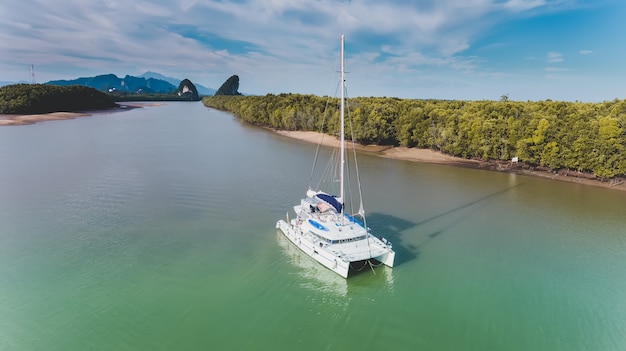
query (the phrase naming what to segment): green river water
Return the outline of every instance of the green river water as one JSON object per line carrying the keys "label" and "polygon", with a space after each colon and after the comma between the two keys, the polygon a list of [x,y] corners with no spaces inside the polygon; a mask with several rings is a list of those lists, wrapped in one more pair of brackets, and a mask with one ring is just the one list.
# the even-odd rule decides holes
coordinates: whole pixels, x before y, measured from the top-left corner
{"label": "green river water", "polygon": [[263,129],[242,124],[229,114],[205,108],[201,103],[172,103],[70,120],[0,128],[0,350],[521,350],[626,350],[626,194],[619,191],[529,177],[446,166],[405,162],[361,154],[359,159],[369,226],[391,240],[397,253],[395,268],[380,267],[345,280],[331,273],[286,242],[275,229],[275,222],[293,208],[305,192],[316,146],[285,138]]}

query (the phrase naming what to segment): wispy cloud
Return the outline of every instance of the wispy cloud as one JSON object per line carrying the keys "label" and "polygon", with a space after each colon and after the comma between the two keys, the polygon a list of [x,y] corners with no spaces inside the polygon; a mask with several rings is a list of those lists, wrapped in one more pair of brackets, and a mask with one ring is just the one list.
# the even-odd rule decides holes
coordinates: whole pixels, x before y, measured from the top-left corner
{"label": "wispy cloud", "polygon": [[553,52],[548,52],[547,56],[546,54],[546,59],[548,63],[560,63],[564,61],[564,56],[562,53],[551,51]]}
{"label": "wispy cloud", "polygon": [[581,50],[579,53],[582,55],[589,55],[593,54],[593,51],[589,50]]}
{"label": "wispy cloud", "polygon": [[[36,0],[22,0],[16,2],[0,1],[0,80],[10,79],[9,75],[31,63],[38,67],[40,76],[48,75],[50,79],[71,78],[97,73],[138,74],[151,70],[183,78],[193,78],[205,84],[219,84],[232,73],[248,74],[242,79],[260,93],[278,89],[302,91],[325,72],[330,58],[335,55],[339,33],[345,33],[348,40],[349,56],[365,73],[411,82],[418,78],[406,76],[408,71],[417,74],[427,71],[432,75],[477,74],[480,78],[500,69],[485,67],[486,61],[473,50],[477,41],[489,36],[501,24],[511,25],[537,15],[571,8],[583,0],[418,0],[414,1],[394,0],[383,1],[369,0],[350,1],[340,0],[202,0],[141,0],[129,1],[119,0],[93,1],[58,0],[51,2]],[[546,61],[551,64],[564,62],[564,54],[554,51],[547,54]],[[491,45],[489,54],[505,51],[504,46],[514,46],[498,37],[497,45]],[[543,53],[529,50],[524,55],[540,58]],[[584,50],[579,53],[588,56],[592,51]],[[545,64],[544,60],[536,59],[537,64]]]}
{"label": "wispy cloud", "polygon": [[519,11],[523,11],[547,5],[545,0],[510,0],[503,2],[502,6],[509,9]]}

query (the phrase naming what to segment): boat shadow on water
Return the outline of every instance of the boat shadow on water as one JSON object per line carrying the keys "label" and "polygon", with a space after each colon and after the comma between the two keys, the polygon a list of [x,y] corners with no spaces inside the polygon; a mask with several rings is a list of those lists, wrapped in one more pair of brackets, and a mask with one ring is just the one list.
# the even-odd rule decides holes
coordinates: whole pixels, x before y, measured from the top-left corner
{"label": "boat shadow on water", "polygon": [[367,225],[371,228],[373,233],[378,233],[392,243],[396,255],[394,265],[396,267],[404,263],[417,258],[418,254],[417,250],[412,250],[411,248],[407,247],[402,244],[402,233],[407,230],[416,226],[418,224],[411,221],[391,215],[382,213],[372,212],[367,215]]}
{"label": "boat shadow on water", "polygon": [[[421,249],[430,242],[470,215],[470,212],[464,213],[462,212],[485,202],[500,196],[524,184],[520,183],[486,195],[425,219],[416,221],[405,219],[382,213],[372,213],[368,214],[368,226],[371,227],[373,232],[380,233],[392,243],[396,256],[394,267],[396,267],[410,261],[418,258]],[[407,244],[403,237],[406,231],[412,228],[421,226],[425,226],[437,220],[441,220],[442,225],[436,227],[436,230],[430,229],[430,232],[418,233],[424,239],[418,244]]]}

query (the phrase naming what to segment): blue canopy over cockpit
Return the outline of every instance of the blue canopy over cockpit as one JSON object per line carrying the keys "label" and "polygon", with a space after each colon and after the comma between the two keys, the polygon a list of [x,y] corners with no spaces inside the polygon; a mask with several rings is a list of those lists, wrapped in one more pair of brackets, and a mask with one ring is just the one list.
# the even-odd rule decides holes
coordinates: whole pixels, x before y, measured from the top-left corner
{"label": "blue canopy over cockpit", "polygon": [[342,205],[337,199],[335,196],[329,194],[323,193],[317,193],[315,196],[319,199],[331,206],[335,209],[337,213],[341,213]]}

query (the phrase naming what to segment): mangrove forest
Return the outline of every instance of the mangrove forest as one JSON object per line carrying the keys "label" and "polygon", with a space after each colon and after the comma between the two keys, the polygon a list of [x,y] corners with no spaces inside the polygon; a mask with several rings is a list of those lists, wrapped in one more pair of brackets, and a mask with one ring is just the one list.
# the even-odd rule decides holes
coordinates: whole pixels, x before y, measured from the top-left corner
{"label": "mangrove forest", "polygon": [[112,108],[118,106],[110,96],[93,88],[78,85],[68,86],[60,86],[41,84],[15,84],[0,87],[0,114],[37,114],[55,112],[71,112]]}
{"label": "mangrove forest", "polygon": [[[349,105],[347,136],[362,144],[373,144],[425,148],[464,158],[503,161],[518,160],[532,166],[555,170],[564,169],[592,174],[603,179],[626,175],[626,100],[616,100],[597,103],[554,101],[550,100],[521,102],[504,99],[500,101],[423,100],[380,97],[359,97],[348,100]],[[221,95],[202,98],[205,106],[231,112],[240,119],[248,123],[280,129],[324,132],[331,134],[336,131],[339,122],[338,99],[311,95],[291,94],[270,94],[263,96],[227,96]]]}

